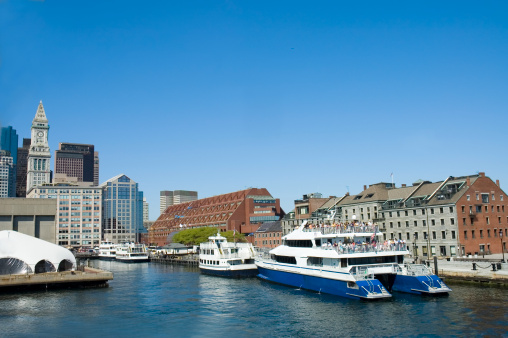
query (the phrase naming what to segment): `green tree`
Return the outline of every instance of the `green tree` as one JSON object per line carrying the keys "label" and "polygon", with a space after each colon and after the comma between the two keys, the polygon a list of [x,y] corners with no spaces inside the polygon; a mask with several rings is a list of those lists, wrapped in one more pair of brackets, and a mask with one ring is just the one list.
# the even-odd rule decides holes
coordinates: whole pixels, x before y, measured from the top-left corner
{"label": "green tree", "polygon": [[[199,245],[200,243],[207,242],[209,237],[217,234],[218,229],[214,227],[203,227],[197,228],[187,229],[179,232],[173,236],[173,242],[188,245]],[[245,236],[237,232],[235,236],[232,231],[221,232],[222,236],[226,237],[228,241],[245,242]]]}

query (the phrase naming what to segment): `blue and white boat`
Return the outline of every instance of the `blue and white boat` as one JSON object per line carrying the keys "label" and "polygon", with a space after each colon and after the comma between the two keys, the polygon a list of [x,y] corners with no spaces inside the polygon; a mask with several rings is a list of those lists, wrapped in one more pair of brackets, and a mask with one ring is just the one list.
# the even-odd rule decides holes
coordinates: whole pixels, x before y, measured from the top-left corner
{"label": "blue and white boat", "polygon": [[260,278],[268,281],[304,289],[351,298],[370,299],[379,299],[391,297],[391,290],[416,293],[423,293],[426,289],[428,294],[437,293],[438,287],[449,290],[434,274],[430,277],[434,282],[430,283],[429,277],[420,275],[429,271],[421,269],[416,269],[404,263],[404,255],[410,254],[402,241],[386,241],[380,244],[377,238],[382,238],[382,234],[378,231],[377,227],[366,225],[333,226],[312,228],[305,221],[299,228],[282,238],[282,245],[270,251],[268,255],[260,256],[256,260]]}
{"label": "blue and white boat", "polygon": [[99,253],[98,255],[99,259],[104,260],[115,260],[116,258],[116,244],[115,244],[110,241],[104,241],[100,243],[99,249]]}
{"label": "blue and white boat", "polygon": [[199,261],[199,265],[200,271],[204,274],[235,278],[244,277],[254,277],[258,274],[258,270],[255,264],[255,258],[256,252],[251,243],[232,243],[218,233],[217,235],[209,237],[209,241],[200,244]]}

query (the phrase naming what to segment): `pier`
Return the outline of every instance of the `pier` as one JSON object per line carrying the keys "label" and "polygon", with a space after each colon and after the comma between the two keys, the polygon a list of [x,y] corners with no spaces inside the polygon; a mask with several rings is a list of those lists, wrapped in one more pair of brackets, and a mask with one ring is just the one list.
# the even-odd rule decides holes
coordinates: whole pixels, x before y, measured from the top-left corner
{"label": "pier", "polygon": [[82,267],[81,271],[50,272],[46,273],[15,275],[0,275],[0,292],[12,290],[39,289],[74,288],[83,288],[108,287],[107,282],[113,279],[113,273],[108,271],[87,267]]}
{"label": "pier", "polygon": [[[508,286],[508,263],[501,263],[499,259],[492,260],[484,259],[460,259],[456,260],[438,260],[438,264],[437,271],[433,272],[446,279],[446,283],[451,282],[450,284],[457,282],[468,282],[479,283],[487,285],[491,285]],[[429,266],[433,267],[433,263],[431,261]]]}

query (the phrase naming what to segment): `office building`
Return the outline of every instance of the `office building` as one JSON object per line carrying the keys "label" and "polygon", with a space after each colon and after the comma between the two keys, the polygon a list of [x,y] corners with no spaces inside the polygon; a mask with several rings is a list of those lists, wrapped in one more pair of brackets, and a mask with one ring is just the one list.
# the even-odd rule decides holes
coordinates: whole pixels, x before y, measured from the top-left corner
{"label": "office building", "polygon": [[173,191],[160,191],[160,212],[161,214],[165,211],[167,207],[183,203],[194,201],[198,199],[198,195],[197,191],[177,190]]}
{"label": "office building", "polygon": [[1,128],[0,133],[0,151],[3,150],[10,154],[5,153],[1,156],[10,156],[12,159],[12,164],[6,164],[10,161],[4,157],[2,164],[2,169],[4,176],[6,173],[7,167],[9,167],[8,180],[8,187],[7,196],[3,197],[16,197],[17,162],[18,144],[18,136],[15,129],[10,126]]}
{"label": "office building", "polygon": [[149,220],[149,204],[146,199],[146,197],[143,197],[143,222],[145,222]]}
{"label": "office building", "polygon": [[[69,177],[76,177],[79,182],[95,182],[95,178],[98,177],[98,153],[96,154],[94,150],[94,145],[87,144],[65,143],[59,143],[59,149],[55,151],[55,174],[65,174]],[[97,170],[95,166],[97,161]],[[98,182],[94,185],[98,186]]]}
{"label": "office building", "polygon": [[101,238],[102,202],[102,190],[99,188],[80,183],[52,183],[36,187],[30,191],[27,197],[35,199],[48,199],[55,200],[58,213],[56,220],[55,242],[59,245],[80,248],[91,248],[99,246]]}
{"label": "office building", "polygon": [[99,185],[99,152],[95,151],[94,154],[94,181],[93,179],[94,184],[92,185],[97,186]]}
{"label": "office building", "polygon": [[280,200],[275,198],[264,188],[251,188],[249,189],[173,205],[166,209],[149,229],[149,242],[156,245],[163,245],[168,244],[173,233],[182,229],[198,227],[217,227],[219,231],[235,230],[245,234],[250,234],[255,232],[262,223],[273,221],[277,221],[285,215],[280,206]]}
{"label": "office building", "polygon": [[27,194],[35,187],[51,182],[50,161],[51,155],[48,140],[49,127],[42,101],[39,104],[37,111],[32,123],[31,132],[31,142],[28,155],[27,182]]}
{"label": "office building", "polygon": [[143,225],[143,192],[138,190],[138,184],[125,175],[120,174],[99,185],[103,190],[103,239],[118,243],[126,241],[139,242],[142,234],[147,232]]}
{"label": "office building", "polygon": [[18,148],[17,153],[16,178],[16,197],[26,197],[27,170],[28,156],[31,142],[31,138],[23,138],[22,147]]}
{"label": "office building", "polygon": [[0,198],[15,197],[16,192],[15,179],[16,178],[15,171],[15,166],[12,155],[10,157],[10,152],[6,150],[0,150]]}

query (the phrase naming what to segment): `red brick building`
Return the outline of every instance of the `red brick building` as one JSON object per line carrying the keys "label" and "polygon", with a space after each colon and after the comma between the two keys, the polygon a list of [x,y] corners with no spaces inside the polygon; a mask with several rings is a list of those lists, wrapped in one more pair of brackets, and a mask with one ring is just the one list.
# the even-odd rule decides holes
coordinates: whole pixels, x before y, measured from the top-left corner
{"label": "red brick building", "polygon": [[467,184],[468,188],[458,201],[456,205],[459,228],[459,238],[462,254],[485,254],[506,252],[506,239],[508,236],[508,202],[506,195],[499,185],[499,179],[495,183],[482,172],[475,178],[467,178]]}
{"label": "red brick building", "polygon": [[182,229],[207,226],[217,227],[222,231],[235,230],[245,234],[253,233],[265,222],[277,221],[284,216],[284,212],[280,207],[280,199],[273,198],[266,188],[251,188],[249,189],[235,192],[211,197],[171,206],[166,209],[149,229],[149,243],[162,246],[169,243],[172,234]]}
{"label": "red brick building", "polygon": [[254,245],[261,248],[275,248],[281,244],[282,232],[282,228],[281,221],[277,221],[275,222],[271,222],[265,223],[259,227],[257,231],[254,234]]}

